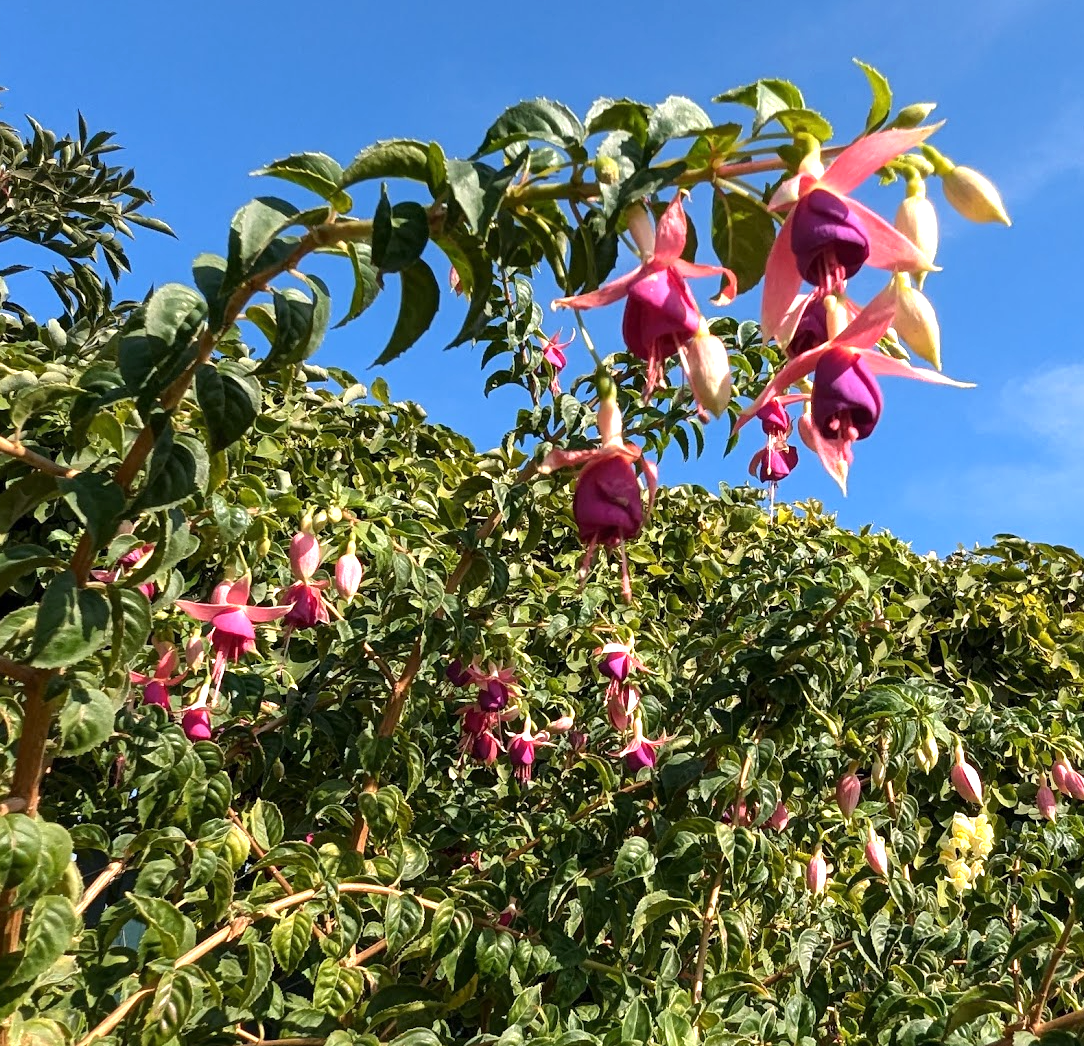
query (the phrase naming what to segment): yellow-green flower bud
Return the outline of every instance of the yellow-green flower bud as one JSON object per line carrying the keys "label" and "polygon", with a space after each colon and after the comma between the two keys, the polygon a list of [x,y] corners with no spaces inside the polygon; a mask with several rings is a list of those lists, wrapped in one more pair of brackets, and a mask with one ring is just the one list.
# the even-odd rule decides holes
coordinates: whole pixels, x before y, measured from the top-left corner
{"label": "yellow-green flower bud", "polygon": [[620,168],[614,157],[598,155],[594,161],[594,166],[596,175],[600,184],[605,185],[614,185],[620,180]]}
{"label": "yellow-green flower bud", "polygon": [[996,188],[985,176],[968,167],[956,166],[942,176],[945,198],[956,211],[969,220],[978,223],[998,222],[1010,226],[1011,222]]}
{"label": "yellow-green flower bud", "polygon": [[932,305],[922,293],[912,287],[907,274],[898,273],[893,276],[896,296],[895,330],[912,351],[937,369],[941,369],[939,325]]}

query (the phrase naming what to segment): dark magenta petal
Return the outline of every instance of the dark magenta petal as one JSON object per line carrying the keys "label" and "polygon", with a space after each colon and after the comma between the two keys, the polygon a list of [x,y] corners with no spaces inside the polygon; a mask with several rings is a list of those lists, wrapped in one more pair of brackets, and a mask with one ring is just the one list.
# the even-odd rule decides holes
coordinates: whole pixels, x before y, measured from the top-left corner
{"label": "dark magenta petal", "polygon": [[628,653],[623,651],[614,651],[604,655],[599,665],[599,670],[602,675],[619,682],[625,682],[631,670],[631,659]]}
{"label": "dark magenta petal", "polygon": [[846,278],[852,277],[866,261],[870,252],[869,238],[862,223],[841,198],[823,189],[815,189],[799,200],[792,213],[792,246],[799,272],[806,281],[815,285],[821,283],[825,272],[837,266],[843,268]]}
{"label": "dark magenta petal", "polygon": [[484,732],[475,737],[472,747],[472,756],[476,759],[488,764],[493,762],[497,757],[499,747],[495,738],[489,732]]}
{"label": "dark magenta petal", "polygon": [[152,681],[146,685],[144,689],[143,704],[157,705],[168,710],[171,708],[169,693],[165,686],[160,681]]}
{"label": "dark magenta petal", "polygon": [[508,743],[508,753],[510,761],[515,767],[530,766],[534,761],[534,742],[527,740],[521,736],[517,735],[511,738]]}
{"label": "dark magenta petal", "polygon": [[644,360],[670,356],[698,332],[700,321],[699,311],[684,278],[670,269],[665,269],[638,280],[629,288],[623,320],[623,336],[627,347],[632,354]]}
{"label": "dark magenta petal", "polygon": [[329,616],[320,590],[303,582],[298,582],[290,587],[284,594],[284,602],[292,602],[291,610],[283,618],[284,625],[296,630],[311,628],[320,623],[329,622]]}
{"label": "dark magenta petal", "polygon": [[462,663],[460,659],[456,658],[445,667],[445,675],[449,682],[458,687],[464,687],[471,681],[471,677],[469,673]]}
{"label": "dark magenta petal", "polygon": [[797,464],[797,452],[795,448],[789,447],[782,451],[772,448],[761,460],[759,471],[759,477],[762,482],[778,481],[786,478]]}
{"label": "dark magenta petal", "polygon": [[809,302],[795,328],[794,333],[786,349],[787,355],[792,359],[828,341],[827,316],[823,300],[818,298]]}
{"label": "dark magenta petal", "polygon": [[207,740],[211,739],[211,724],[209,710],[205,707],[198,707],[186,711],[182,718],[182,729],[189,741]]}
{"label": "dark magenta petal", "polygon": [[496,712],[505,708],[508,702],[508,688],[498,680],[489,680],[486,685],[480,688],[477,699],[479,707],[487,712]]}
{"label": "dark magenta petal", "polygon": [[881,415],[883,400],[878,384],[859,354],[845,348],[835,348],[827,351],[820,359],[815,371],[811,407],[813,420],[821,435],[828,439],[847,437],[847,429],[855,429],[854,439],[864,439],[872,433]]}
{"label": "dark magenta petal", "polygon": [[761,420],[763,431],[767,434],[776,434],[785,433],[789,425],[789,417],[785,408],[777,398],[772,398],[766,405],[756,412],[756,416]]}
{"label": "dark magenta petal", "polygon": [[477,735],[486,730],[489,722],[489,716],[479,707],[471,706],[463,713],[462,720],[462,728],[465,733]]}
{"label": "dark magenta petal", "polygon": [[635,537],[640,531],[643,513],[640,489],[632,465],[625,458],[614,455],[583,468],[577,481],[573,503],[573,512],[583,544],[598,542],[611,546]]}
{"label": "dark magenta petal", "polygon": [[625,757],[626,765],[630,771],[635,772],[646,767],[654,767],[656,760],[656,755],[653,747],[645,743],[641,743],[639,747],[627,753]]}

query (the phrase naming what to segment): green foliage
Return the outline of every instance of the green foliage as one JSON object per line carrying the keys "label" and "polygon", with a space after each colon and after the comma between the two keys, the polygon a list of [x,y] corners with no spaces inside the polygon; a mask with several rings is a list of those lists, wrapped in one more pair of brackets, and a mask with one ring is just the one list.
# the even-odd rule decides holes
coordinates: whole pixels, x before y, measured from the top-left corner
{"label": "green foliage", "polygon": [[[0,431],[23,434],[0,461],[0,773],[8,799],[0,817],[0,1018],[12,1043],[213,1044],[258,1040],[404,1046],[458,1042],[563,1046],[986,1042],[1061,1041],[1078,1025],[1084,818],[1063,802],[1056,823],[1041,819],[1036,789],[1057,755],[1081,760],[1082,561],[1074,551],[1003,536],[990,548],[939,559],[917,556],[889,534],[841,531],[817,503],[765,511],[753,489],[664,488],[644,529],[626,544],[633,600],[622,599],[618,556],[578,576],[582,557],[569,476],[536,468],[546,450],[591,447],[603,380],[586,374],[549,397],[537,272],[546,265],[565,293],[597,287],[614,269],[630,203],[708,181],[717,186],[709,241],[745,291],[759,282],[776,229],[763,200],[734,170],[755,153],[785,178],[798,146],[832,131],[791,83],[766,79],[719,97],[753,110],[751,134],[676,96],[656,106],[603,98],[583,117],[545,98],[517,104],[496,119],[473,158],[447,158],[438,144],[395,139],[363,149],[347,167],[318,152],[287,157],[261,171],[318,198],[310,209],[262,196],[234,216],[225,255],[199,255],[192,287],[167,283],[138,305],[112,306],[105,281],[73,244],[108,246],[138,202],[128,175],[100,173],[93,222],[77,207],[106,138],[61,142],[35,126],[31,143],[0,126],[12,193],[42,167],[52,190],[28,190],[18,222],[0,210],[0,234],[53,245],[70,263],[76,305],[42,325],[0,296]],[[397,272],[402,306],[380,363],[409,350],[443,304],[431,263],[440,251],[467,299],[457,343],[478,342],[488,391],[518,384],[524,403],[501,446],[483,453],[375,380],[312,364],[333,307],[326,284],[301,268],[315,251],[345,258],[355,282],[343,323],[358,319]],[[289,543],[307,518],[324,552],[315,577],[331,619],[283,636],[275,621],[258,620],[241,659],[220,665],[176,600],[207,604],[220,580],[251,576],[251,605],[275,606],[293,581]],[[485,766],[459,744],[474,689],[454,688],[444,673],[451,660],[515,668],[520,720],[494,726],[506,747],[529,713],[536,730],[554,724],[526,779],[503,756]],[[602,359],[631,439],[652,458],[701,452],[702,426],[686,388],[666,386],[645,401],[640,363],[618,352]],[[596,648],[635,636],[640,730],[662,743],[654,768],[633,773],[618,754],[630,738],[612,727]],[[730,354],[737,400],[755,397],[780,356],[749,320],[710,319]],[[966,814],[948,779],[957,740],[983,778],[992,845]],[[189,740],[178,712],[214,691],[211,740]],[[355,547],[366,574],[350,600],[331,588],[337,558]],[[860,806],[846,819],[834,801],[835,783],[854,763],[865,781]],[[866,130],[889,123],[892,96],[883,76],[862,64],[874,96]],[[372,219],[351,217],[350,186],[384,180]],[[862,854],[870,827],[888,842],[889,874],[875,875]],[[823,895],[805,888],[806,865],[819,844],[831,867]],[[141,701],[150,678],[172,690],[171,710]],[[174,664],[147,637],[191,655]]]}

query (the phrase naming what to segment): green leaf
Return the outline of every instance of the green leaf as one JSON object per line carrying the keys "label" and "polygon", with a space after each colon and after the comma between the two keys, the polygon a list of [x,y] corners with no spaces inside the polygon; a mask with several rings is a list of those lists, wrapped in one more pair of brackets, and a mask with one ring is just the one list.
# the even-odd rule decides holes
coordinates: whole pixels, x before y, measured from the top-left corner
{"label": "green leaf", "polygon": [[684,898],[670,896],[664,891],[654,891],[642,897],[635,909],[632,920],[633,939],[638,938],[651,923],[662,917],[677,911],[686,911],[691,912],[696,910],[692,902]]}
{"label": "green leaf", "polygon": [[442,900],[433,912],[430,930],[431,950],[435,952],[449,930],[456,913],[456,906],[453,898],[449,897]]}
{"label": "green leaf", "polygon": [[350,242],[346,248],[352,265],[354,276],[354,287],[349,308],[346,315],[334,327],[339,328],[360,316],[375,300],[380,290],[379,276],[371,261],[370,245]]}
{"label": "green leaf", "polygon": [[272,930],[270,944],[275,958],[281,968],[288,973],[293,971],[300,963],[310,944],[314,922],[312,914],[302,908],[283,918]]}
{"label": "green leaf", "polygon": [[613,880],[615,884],[626,882],[649,875],[655,863],[649,842],[641,836],[632,836],[624,841],[614,862]]}
{"label": "green leaf", "polygon": [[622,1043],[639,1044],[639,1046],[646,1046],[651,1037],[652,1027],[651,1014],[644,1001],[639,998],[634,998],[626,1010],[622,1019],[620,1040]]}
{"label": "green leaf", "polygon": [[67,570],[55,577],[46,589],[38,611],[31,651],[32,664],[41,668],[60,668],[75,664],[99,650],[109,639],[110,610],[108,601],[102,592],[79,588],[73,571]]}
{"label": "green leaf", "polygon": [[50,895],[37,899],[31,911],[16,977],[20,981],[30,981],[49,970],[68,949],[79,922],[79,918],[71,901],[66,896]]}
{"label": "green leaf", "polygon": [[0,593],[5,592],[21,578],[45,566],[59,565],[59,561],[44,548],[30,544],[7,547],[0,551]]}
{"label": "green leaf", "polygon": [[360,1000],[365,986],[364,976],[361,970],[353,968],[344,968],[334,959],[326,959],[319,965],[313,990],[313,1006],[336,1017],[343,1016],[355,1007]]}
{"label": "green leaf", "polygon": [[260,197],[243,206],[235,215],[231,223],[226,271],[223,280],[223,289],[231,290],[254,273],[255,263],[281,232],[292,224],[299,213],[296,207],[284,200],[273,197]]}
{"label": "green leaf", "polygon": [[158,982],[144,1020],[141,1042],[142,1046],[163,1046],[171,1041],[175,1042],[193,1008],[195,1000],[195,991],[192,978],[184,969],[167,971]]}
{"label": "green leaf", "polygon": [[521,174],[525,168],[528,158],[525,151],[499,171],[485,163],[451,160],[447,164],[448,187],[456,203],[462,210],[472,230],[481,237],[487,232],[502,204],[506,190]]}
{"label": "green leaf", "polygon": [[492,262],[473,237],[461,229],[456,229],[449,234],[433,240],[447,256],[458,274],[460,285],[470,302],[466,315],[458,333],[445,348],[453,348],[474,335],[481,324],[494,280]]}
{"label": "green leaf", "polygon": [[188,344],[194,339],[206,317],[207,303],[197,291],[185,285],[177,283],[168,283],[155,291],[145,307],[143,327],[148,338],[156,340],[168,347]]}
{"label": "green leaf", "polygon": [[377,142],[360,151],[344,172],[341,182],[343,188],[364,180],[378,178],[407,178],[423,182],[427,181],[429,169],[429,154],[427,146],[423,142],[406,139],[396,139]]}
{"label": "green leaf", "polygon": [[272,291],[275,319],[274,337],[268,354],[260,363],[257,374],[295,365],[310,356],[319,346],[322,341],[330,319],[330,293],[325,283],[316,276],[301,275],[312,292],[311,296],[296,288]]}
{"label": "green leaf", "polygon": [[804,99],[799,89],[789,81],[767,78],[723,93],[712,99],[717,103],[736,102],[754,109],[757,114],[751,129],[755,135],[778,112],[789,109],[803,109]]}
{"label": "green leaf", "polygon": [[200,441],[186,434],[174,435],[168,419],[164,419],[150,459],[145,485],[132,507],[134,511],[146,512],[169,507],[180,503],[206,487],[209,471],[207,452]]}
{"label": "green leaf", "polygon": [[249,940],[245,942],[247,961],[244,979],[238,987],[241,1007],[248,1007],[262,995],[269,983],[274,970],[274,963],[272,951],[268,945],[256,940]]}
{"label": "green leaf", "polygon": [[[112,703],[103,691],[73,685],[58,718],[61,742],[61,751],[68,755],[76,755],[90,750],[104,743],[112,735],[115,715]],[[147,636],[144,630],[143,639]]]}
{"label": "green leaf", "polygon": [[473,155],[477,157],[503,149],[512,144],[530,140],[540,140],[563,148],[578,157],[583,154],[582,145],[586,135],[585,129],[576,115],[566,105],[543,98],[520,102],[506,110],[488,130],[482,143]]}
{"label": "green leaf", "polygon": [[652,110],[650,106],[626,98],[622,99],[600,98],[593,103],[586,116],[586,129],[588,135],[604,132],[622,131],[628,134],[642,145],[647,141],[648,123]]}
{"label": "green leaf", "polygon": [[21,813],[10,813],[0,817],[0,875],[5,889],[12,889],[21,885],[35,870],[40,859],[43,841],[39,822]]}
{"label": "green leaf", "polygon": [[486,927],[480,933],[476,947],[476,959],[479,973],[484,977],[496,980],[507,976],[515,950],[515,942],[511,935]]}
{"label": "green leaf", "polygon": [[648,160],[655,155],[668,140],[693,136],[708,130],[713,126],[713,122],[706,112],[694,102],[684,96],[670,96],[652,110],[649,118],[646,142],[644,146],[644,155]]}
{"label": "green leaf", "polygon": [[151,931],[142,938],[141,947],[152,947],[165,958],[174,960],[195,942],[195,930],[192,922],[172,904],[162,899],[131,894],[130,899],[139,917]]}
{"label": "green leaf", "polygon": [[144,593],[135,588],[111,585],[105,590],[111,605],[112,630],[110,670],[127,667],[145,647],[152,624],[150,602]]}
{"label": "green leaf", "polygon": [[348,213],[352,207],[352,201],[349,195],[341,190],[344,174],[340,164],[331,157],[323,153],[306,152],[279,159],[251,173],[258,176],[273,176],[303,187],[317,194],[327,201],[340,213]]}
{"label": "green leaf", "polygon": [[72,478],[59,478],[57,483],[63,498],[87,528],[94,548],[99,548],[115,534],[119,523],[123,518],[126,502],[124,491],[110,476],[97,472],[85,471]]}
{"label": "green leaf", "polygon": [[757,285],[764,275],[767,259],[775,239],[776,229],[774,221],[764,207],[736,192],[716,192],[712,199],[712,245],[721,263],[734,272],[738,285],[738,293],[742,293]]}
{"label": "green leaf", "polygon": [[254,838],[261,848],[266,851],[277,845],[283,839],[284,827],[282,815],[277,806],[258,798],[249,811],[249,828]]}
{"label": "green leaf", "polygon": [[229,446],[246,433],[258,417],[262,400],[262,392],[259,382],[233,361],[225,360],[216,365],[204,364],[197,369],[195,379],[195,394],[208,431],[208,443],[211,452],[218,452]]}
{"label": "green leaf", "polygon": [[380,272],[399,272],[419,259],[429,239],[428,213],[419,203],[407,201],[392,206],[386,192],[386,186],[382,185],[380,198],[374,217],[371,250],[371,262]]}
{"label": "green leaf", "polygon": [[884,124],[891,110],[893,97],[891,89],[887,79],[876,68],[856,58],[854,62],[864,73],[869,83],[872,94],[871,106],[866,120],[865,129],[867,133],[875,131]]}
{"label": "green leaf", "polygon": [[420,259],[401,271],[402,293],[400,308],[396,324],[388,344],[374,362],[373,366],[383,365],[395,359],[415,343],[430,326],[438,310],[440,297],[439,288],[432,271],[426,263]]}
{"label": "green leaf", "polygon": [[392,956],[421,933],[424,923],[424,912],[420,904],[410,895],[393,895],[388,898],[384,919],[384,934],[387,941],[388,956]]}

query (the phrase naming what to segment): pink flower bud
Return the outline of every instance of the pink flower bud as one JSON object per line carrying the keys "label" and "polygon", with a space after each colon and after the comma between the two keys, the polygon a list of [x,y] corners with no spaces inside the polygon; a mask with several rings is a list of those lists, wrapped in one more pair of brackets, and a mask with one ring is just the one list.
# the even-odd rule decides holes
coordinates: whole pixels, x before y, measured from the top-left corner
{"label": "pink flower bud", "polygon": [[888,875],[888,859],[884,841],[870,824],[868,835],[868,840],[865,850],[865,855],[868,865],[877,875],[884,876]]}
{"label": "pink flower bud", "polygon": [[861,798],[861,782],[857,775],[852,771],[841,777],[836,786],[836,802],[841,812],[845,818],[850,818],[854,812]]}
{"label": "pink flower bud", "polygon": [[823,894],[827,880],[827,866],[821,850],[820,843],[815,848],[807,866],[806,875],[806,885],[810,892],[815,895]]}
{"label": "pink flower bud", "polygon": [[740,797],[733,805],[730,812],[731,823],[736,826],[745,827],[749,826],[752,822],[754,815],[750,809],[744,797]]}
{"label": "pink flower bud", "polygon": [[355,546],[352,540],[348,545],[347,550],[338,560],[335,567],[334,580],[335,586],[341,597],[350,600],[357,592],[364,575],[364,569],[354,550]]}
{"label": "pink flower bud", "polygon": [[680,350],[684,369],[699,412],[706,421],[708,412],[717,418],[725,411],[731,396],[732,378],[725,346],[719,338],[710,334],[706,323],[702,318],[697,334]]}
{"label": "pink flower bud", "polygon": [[767,827],[769,827],[776,831],[781,832],[785,830],[789,824],[790,816],[789,810],[784,802],[780,800],[772,814],[765,823]]}
{"label": "pink flower bud", "polygon": [[588,737],[584,731],[574,729],[569,732],[568,737],[569,746],[574,753],[582,752],[586,748]]}
{"label": "pink flower bud", "polygon": [[211,722],[209,709],[205,705],[188,709],[182,717],[182,729],[189,741],[209,740],[211,736]]}
{"label": "pink flower bud", "polygon": [[606,707],[608,717],[614,729],[620,731],[626,730],[630,724],[633,713],[640,701],[639,691],[633,686],[624,686],[612,693],[608,691]]}
{"label": "pink flower bud", "polygon": [[547,732],[552,733],[566,733],[571,730],[575,722],[575,716],[570,714],[561,717],[550,722],[547,726]]}
{"label": "pink flower bud", "polygon": [[1052,766],[1051,776],[1055,785],[1060,792],[1077,799],[1084,799],[1084,778],[1072,766],[1064,756],[1059,756]]}
{"label": "pink flower bud", "polygon": [[967,801],[978,805],[982,805],[982,786],[981,779],[976,768],[967,762],[961,745],[957,745],[955,753],[955,763],[950,773],[951,782],[960,796]]}
{"label": "pink flower bud", "polygon": [[185,645],[185,657],[187,665],[192,672],[197,672],[202,665],[205,657],[205,649],[202,636],[199,632],[194,632]]}
{"label": "pink flower bud", "polygon": [[295,578],[300,581],[308,581],[320,565],[322,553],[318,540],[312,533],[303,531],[295,534],[290,541],[289,558],[292,572]]}
{"label": "pink flower bud", "polygon": [[1056,807],[1056,799],[1053,792],[1048,785],[1046,775],[1042,774],[1036,798],[1036,802],[1040,815],[1045,819],[1052,822],[1056,821],[1057,814]]}

